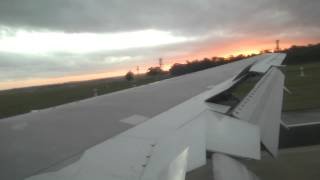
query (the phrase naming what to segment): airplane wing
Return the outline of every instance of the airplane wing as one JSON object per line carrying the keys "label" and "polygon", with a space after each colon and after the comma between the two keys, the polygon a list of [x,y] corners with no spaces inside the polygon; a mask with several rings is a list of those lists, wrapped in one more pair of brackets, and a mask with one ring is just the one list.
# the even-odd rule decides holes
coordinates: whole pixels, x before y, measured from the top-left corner
{"label": "airplane wing", "polygon": [[[185,180],[186,173],[206,164],[206,152],[222,153],[231,157],[243,158],[260,159],[260,142],[264,144],[273,155],[277,153],[278,133],[280,118],[284,77],[280,71],[275,67],[280,65],[286,55],[277,53],[260,56],[212,69],[166,80],[162,82],[135,88],[84,101],[34,113],[6,119],[0,122],[10,127],[10,132],[0,132],[0,140],[8,140],[15,136],[16,143],[22,140],[16,138],[23,135],[25,139],[33,136],[37,140],[52,140],[52,135],[67,139],[61,139],[62,143],[68,142],[70,146],[63,144],[63,148],[56,152],[51,147],[61,148],[61,142],[43,142],[39,145],[49,145],[29,158],[26,154],[13,154],[23,150],[7,142],[8,147],[0,151],[1,157],[8,162],[14,159],[26,161],[12,163],[9,167],[18,166],[22,168],[27,168],[28,172],[20,170],[20,177],[33,175],[27,180],[48,179],[62,180],[81,179],[98,179],[123,180],[127,179],[148,180]],[[232,96],[230,92],[245,81],[253,73],[261,74],[258,81],[250,92],[241,100]],[[36,137],[30,132],[30,125],[34,128],[47,127],[48,123],[54,126],[60,125],[55,132],[48,133],[46,138]],[[215,167],[230,168],[243,166],[234,160],[220,157]],[[62,127],[62,135],[71,135],[75,132],[77,136],[72,137],[75,141],[70,141],[69,137],[58,136]],[[62,166],[60,161],[69,162],[73,157],[78,157],[67,165]],[[170,90],[156,95],[155,89]],[[245,70],[239,72],[235,72],[234,67],[240,67]],[[51,152],[56,161],[46,157]],[[229,179],[222,174],[217,179]],[[34,145],[38,144],[31,139],[26,139]],[[249,175],[246,179],[254,179],[255,175]],[[227,80],[219,81],[216,77],[222,77]],[[63,153],[61,158],[58,153],[62,151],[69,153]],[[27,146],[27,151],[36,149]],[[157,99],[151,98],[151,91]],[[80,141],[87,141],[86,147]],[[11,148],[12,152],[2,152]],[[35,167],[21,166],[30,164]],[[63,129],[63,123],[69,128]],[[14,177],[11,173],[5,177]],[[122,106],[129,103],[130,107]],[[217,168],[212,171],[217,174]],[[112,104],[107,103],[111,98]],[[149,97],[153,102],[149,104]],[[10,155],[3,158],[3,154]],[[212,160],[217,159],[214,154]],[[76,131],[72,132],[73,125]],[[92,141],[96,144],[92,147]],[[33,165],[31,159],[35,160]],[[14,155],[19,156],[13,159]],[[42,133],[46,134],[43,129]],[[50,131],[50,127],[46,129]]]}
{"label": "airplane wing", "polygon": [[266,54],[262,55],[265,59],[254,64],[250,69],[251,72],[263,73],[267,72],[270,68],[276,66],[276,67],[281,65],[284,60],[286,56],[286,54],[282,53],[274,53],[272,54]]}
{"label": "airplane wing", "polygon": [[282,103],[284,83],[284,75],[277,68],[271,68],[266,74],[247,95],[244,100],[239,103],[232,112],[232,115],[242,120],[255,124],[259,126],[261,131],[261,138],[262,142],[269,151],[275,156],[277,155],[278,147],[278,142],[279,132],[280,128]]}

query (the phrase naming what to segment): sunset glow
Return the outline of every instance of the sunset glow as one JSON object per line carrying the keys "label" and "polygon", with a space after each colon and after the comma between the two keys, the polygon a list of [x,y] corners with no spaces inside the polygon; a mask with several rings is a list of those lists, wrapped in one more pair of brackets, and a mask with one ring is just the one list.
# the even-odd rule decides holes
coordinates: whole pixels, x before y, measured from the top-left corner
{"label": "sunset glow", "polygon": [[140,73],[145,73],[149,67],[158,67],[158,59],[163,58],[163,69],[168,71],[173,64],[215,57],[223,57],[227,59],[232,56],[257,54],[264,50],[275,50],[275,40],[280,40],[280,47],[284,49],[294,45],[301,45],[316,44],[320,42],[319,1],[314,0],[306,2],[301,0],[291,2],[279,0],[271,1],[264,0],[258,1],[239,0],[235,1],[228,0],[216,1],[199,0],[178,2],[174,1],[156,1],[152,2],[138,1],[92,1],[82,0],[61,2],[57,1],[41,0],[41,4],[35,0],[28,1],[0,1],[0,90],[20,87],[85,80],[118,76],[122,76],[129,71]]}
{"label": "sunset glow", "polygon": [[0,90],[2,89],[6,89],[17,88],[34,86],[45,85],[56,84],[60,84],[68,82],[75,82],[79,81],[92,80],[110,77],[117,77],[122,76],[128,71],[124,70],[115,70],[117,71],[105,72],[95,73],[83,75],[77,75],[60,77],[52,78],[36,78],[20,81],[8,81],[0,82]]}
{"label": "sunset glow", "polygon": [[[245,41],[243,42],[239,42],[232,44],[227,45],[229,46],[218,48],[213,48],[210,51],[210,47],[206,48],[201,52],[195,52],[191,55],[187,55],[179,57],[172,57],[164,60],[163,70],[168,71],[174,63],[186,63],[186,60],[192,61],[197,59],[200,60],[204,58],[210,58],[214,56],[218,56],[227,58],[231,55],[236,56],[242,54],[244,55],[257,54],[262,50],[273,50],[275,44],[272,42],[267,43],[263,42],[260,43],[255,41]],[[136,74],[135,65],[130,68],[124,69],[116,69],[111,71],[91,73],[90,74],[74,75],[60,77],[44,78],[36,78],[19,81],[4,81],[0,82],[0,89],[6,89],[32,86],[52,84],[58,84],[68,82],[90,80],[103,78],[110,77],[114,77],[123,76],[126,72],[130,70]],[[294,42],[285,42],[280,46],[283,48],[288,48],[295,44],[302,45],[306,45],[310,43],[315,43],[311,40],[301,40],[296,43]],[[140,73],[145,73],[149,69],[147,68],[157,66],[157,62],[156,60],[152,63],[140,64]],[[117,62],[126,61],[130,59],[129,55],[117,58],[115,57],[111,57],[108,62],[112,61]]]}

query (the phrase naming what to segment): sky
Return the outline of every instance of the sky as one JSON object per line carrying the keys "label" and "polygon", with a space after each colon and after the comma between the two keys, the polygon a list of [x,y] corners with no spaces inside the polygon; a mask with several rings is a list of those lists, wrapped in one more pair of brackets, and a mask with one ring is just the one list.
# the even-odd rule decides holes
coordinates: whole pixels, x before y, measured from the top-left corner
{"label": "sky", "polygon": [[162,58],[167,69],[174,63],[182,63],[188,60],[200,59],[206,57],[256,53],[263,49],[273,49],[275,45],[275,40],[279,39],[281,48],[286,48],[292,45],[302,45],[320,42],[320,0],[314,0],[159,0],[155,1],[147,0],[7,0],[0,0],[0,89],[5,89],[71,81],[75,81],[122,75],[130,70],[134,71],[138,65],[142,73],[149,67],[157,65],[157,59]]}

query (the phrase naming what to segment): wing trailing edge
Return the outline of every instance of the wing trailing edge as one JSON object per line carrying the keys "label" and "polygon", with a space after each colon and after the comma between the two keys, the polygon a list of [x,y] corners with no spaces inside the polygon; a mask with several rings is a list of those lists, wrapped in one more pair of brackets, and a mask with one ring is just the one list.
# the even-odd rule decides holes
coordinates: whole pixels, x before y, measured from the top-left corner
{"label": "wing trailing edge", "polygon": [[283,97],[284,77],[281,71],[276,68],[271,68],[263,77],[254,87],[247,95],[235,108],[232,112],[232,115],[240,119],[259,126],[261,131],[261,140],[265,147],[273,154],[271,155],[277,156],[278,148],[279,136],[279,132],[281,120],[281,114]]}

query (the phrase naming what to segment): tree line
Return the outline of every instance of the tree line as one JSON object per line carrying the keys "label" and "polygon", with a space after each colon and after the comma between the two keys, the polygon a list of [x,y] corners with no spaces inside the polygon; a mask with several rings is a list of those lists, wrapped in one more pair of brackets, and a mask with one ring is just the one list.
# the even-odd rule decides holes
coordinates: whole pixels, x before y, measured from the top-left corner
{"label": "tree line", "polygon": [[[248,55],[248,56],[240,54],[242,55],[235,56],[231,56],[227,58],[221,57],[204,58],[200,60],[191,60],[193,61],[186,60],[186,63],[182,64],[183,63],[176,63],[167,71],[162,70],[160,67],[150,67],[145,75],[149,76],[153,76],[162,75],[168,74],[172,76],[177,76],[202,70],[213,67],[217,66],[236,61],[253,56],[256,54]],[[133,80],[134,78],[134,73],[130,70],[125,76],[125,78],[129,81]]]}
{"label": "tree line", "polygon": [[[240,60],[261,54],[273,52],[270,50],[263,50],[258,54],[245,55],[241,54],[236,56],[231,56],[227,58],[223,57],[217,57],[215,56],[211,58],[205,58],[198,60],[193,60],[191,61],[187,60],[186,63],[176,63],[167,71],[162,70],[160,67],[150,67],[145,75],[150,76],[154,76],[168,74],[172,76],[177,76],[194,72],[221,65]],[[287,49],[280,50],[279,52],[283,52],[287,54],[287,57],[284,62],[286,64],[292,64],[305,63],[317,61],[320,62],[320,44],[311,45],[311,44],[306,46],[298,46],[294,45]],[[126,79],[130,81],[134,79],[134,74],[130,71],[125,75]]]}
{"label": "tree line", "polygon": [[287,65],[294,64],[308,63],[315,62],[320,62],[320,43],[318,44],[314,44],[316,45],[311,44],[304,46],[297,46],[295,45],[288,49],[283,50],[280,52],[283,52],[287,54],[287,58],[285,59],[284,64],[289,64]]}
{"label": "tree line", "polygon": [[231,56],[227,58],[221,57],[204,58],[205,59],[200,60],[186,61],[186,64],[176,63],[170,68],[169,73],[174,76],[178,76],[181,75],[198,71],[213,67],[222,65],[228,63],[236,61],[249,57],[253,56],[254,55],[247,56],[243,55],[240,55],[236,56]]}

